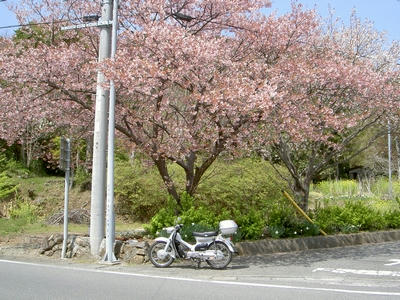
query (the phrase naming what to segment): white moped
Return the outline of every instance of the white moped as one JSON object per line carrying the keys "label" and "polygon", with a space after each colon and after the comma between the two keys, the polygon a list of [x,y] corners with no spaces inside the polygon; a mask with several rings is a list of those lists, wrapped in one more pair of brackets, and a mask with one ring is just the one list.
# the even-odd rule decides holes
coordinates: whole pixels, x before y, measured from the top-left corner
{"label": "white moped", "polygon": [[224,220],[219,223],[219,231],[205,232],[192,232],[196,240],[195,246],[183,240],[180,234],[180,231],[183,225],[179,224],[176,226],[165,228],[170,237],[157,237],[149,250],[149,257],[151,262],[157,267],[168,267],[174,260],[179,258],[186,259],[190,259],[196,262],[198,267],[205,261],[210,266],[215,269],[223,269],[232,261],[232,254],[237,252],[232,242],[230,237],[226,238],[223,236],[230,236],[237,232],[237,224],[231,220]]}

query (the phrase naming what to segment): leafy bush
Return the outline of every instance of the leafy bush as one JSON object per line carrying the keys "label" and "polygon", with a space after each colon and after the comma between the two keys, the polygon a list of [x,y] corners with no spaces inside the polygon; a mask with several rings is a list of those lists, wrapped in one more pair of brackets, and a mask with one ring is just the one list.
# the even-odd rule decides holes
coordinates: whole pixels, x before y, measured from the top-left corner
{"label": "leafy bush", "polygon": [[[282,188],[286,189],[287,183],[277,175],[275,170],[271,167],[270,163],[259,158],[246,158],[231,161],[229,160],[225,161],[221,159],[215,162],[208,172],[204,176],[204,178],[198,188],[196,198],[205,205],[213,207],[216,211],[227,210],[233,214],[236,209],[247,213],[253,209],[261,211],[265,213],[276,203],[284,200],[281,191]],[[286,173],[281,167],[281,172]]]}
{"label": "leafy bush", "polygon": [[0,175],[0,201],[9,200],[9,198],[13,196],[17,192],[18,186],[14,181],[14,180],[7,175],[6,172],[1,172]]}
{"label": "leafy bush", "polygon": [[159,210],[159,211],[153,218],[152,217],[150,223],[145,227],[152,235],[156,235],[160,233],[164,227],[175,225],[177,223],[184,224],[185,226],[189,226],[194,224],[198,224],[209,227],[214,228],[215,226],[216,218],[214,213],[205,207],[203,206],[198,207],[194,206],[194,199],[185,193],[183,193],[181,197],[181,201],[183,209],[179,216],[179,222],[176,216],[176,209],[177,211],[176,203],[170,196],[167,202],[167,206]]}
{"label": "leafy bush", "polygon": [[272,211],[268,215],[268,225],[267,227],[268,231],[268,235],[274,238],[294,237],[303,236],[313,236],[319,234],[319,228],[318,226],[307,221],[302,217],[297,216],[296,211],[290,204],[284,202],[275,206]]}
{"label": "leafy bush", "polygon": [[37,216],[36,209],[37,209],[35,205],[27,201],[19,201],[15,207],[11,208],[9,212],[11,219],[16,219],[20,220],[23,224],[32,224],[37,221],[38,217]]}
{"label": "leafy bush", "polygon": [[[189,205],[192,209],[187,207],[182,210],[186,213],[180,217],[190,219],[189,223],[196,223],[206,215],[210,216],[209,220],[202,221],[216,227],[216,212],[218,212],[218,219],[235,219],[239,225],[238,219],[242,219],[244,223],[248,222],[242,215],[249,213],[253,210],[260,211],[265,215],[273,204],[283,199],[280,190],[285,183],[277,177],[269,163],[259,159],[248,158],[234,161],[218,160],[204,176],[192,201]],[[138,158],[133,164],[123,161],[117,161],[115,176],[116,210],[119,215],[125,216],[132,220],[140,220],[145,221],[155,216],[157,220],[161,218],[172,218],[166,216],[168,197],[163,183],[155,167],[145,168]],[[184,186],[185,178],[182,169],[171,163],[170,172],[181,186],[177,187],[183,198],[181,202],[185,205],[185,199]],[[245,236],[256,236],[254,229],[250,229],[252,233],[244,231]],[[258,217],[250,216],[254,219]],[[159,216],[156,216],[157,211]]]}
{"label": "leafy bush", "polygon": [[73,186],[76,187],[76,186],[79,187],[80,191],[82,192],[86,190],[90,190],[91,184],[91,175],[87,170],[86,168],[82,167],[78,167],[75,171],[73,175]]}
{"label": "leafy bush", "polygon": [[400,210],[392,210],[394,211],[385,212],[383,216],[384,219],[386,223],[386,228],[391,229],[399,229],[400,227]]}
{"label": "leafy bush", "polygon": [[194,231],[207,230],[217,230],[220,221],[228,219],[234,219],[240,228],[240,238],[247,239],[255,239],[260,238],[265,227],[265,218],[263,213],[254,209],[246,213],[245,214],[239,211],[231,212],[227,210],[221,210],[218,214],[211,208],[197,204],[195,198],[191,197],[187,194],[183,192],[181,199],[183,209],[179,216],[179,222],[177,221],[177,217],[175,215],[175,201],[169,199],[167,207],[163,208],[154,216],[146,227],[146,229],[153,235],[161,234],[160,233],[164,227],[173,226],[176,222],[183,224],[182,235],[184,234],[187,238],[191,238],[191,233]]}
{"label": "leafy bush", "polygon": [[378,230],[386,227],[386,222],[384,217],[382,214],[368,206],[363,201],[347,201],[343,207],[333,206],[322,209],[318,209],[315,213],[315,221],[322,229],[328,233],[332,233],[343,232],[343,233],[356,232],[360,230]]}
{"label": "leafy bush", "polygon": [[135,161],[132,165],[125,161],[116,161],[115,174],[115,192],[116,212],[120,215],[125,217],[133,221],[147,221],[159,211],[166,203],[167,194],[160,177],[154,168],[144,168],[141,162]]}
{"label": "leafy bush", "polygon": [[16,176],[23,177],[27,177],[30,175],[30,171],[26,168],[25,168],[21,162],[19,162],[12,157],[12,155],[6,155],[6,153],[0,152],[0,172],[4,173],[8,176],[11,177]]}
{"label": "leafy bush", "polygon": [[266,224],[265,214],[261,211],[255,210],[257,209],[253,209],[248,212],[244,214],[237,212],[234,218],[237,222],[240,229],[240,235],[241,239],[252,240],[261,238],[263,234]]}

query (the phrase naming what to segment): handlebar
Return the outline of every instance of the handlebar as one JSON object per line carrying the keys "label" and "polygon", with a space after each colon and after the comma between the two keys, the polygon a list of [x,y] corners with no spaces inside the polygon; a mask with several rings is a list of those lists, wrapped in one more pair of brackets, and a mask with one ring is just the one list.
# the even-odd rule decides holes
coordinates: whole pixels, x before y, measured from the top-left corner
{"label": "handlebar", "polygon": [[183,224],[177,224],[176,226],[175,224],[175,228],[178,232],[183,226]]}

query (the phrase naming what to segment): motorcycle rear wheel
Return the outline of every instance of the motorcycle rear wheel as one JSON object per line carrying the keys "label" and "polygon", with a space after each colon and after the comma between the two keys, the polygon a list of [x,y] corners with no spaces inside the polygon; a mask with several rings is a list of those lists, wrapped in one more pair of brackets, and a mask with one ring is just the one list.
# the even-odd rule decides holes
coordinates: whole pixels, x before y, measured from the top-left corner
{"label": "motorcycle rear wheel", "polygon": [[206,261],[209,266],[215,269],[223,269],[227,267],[231,261],[232,259],[232,254],[227,245],[224,243],[220,241],[216,241],[209,245],[208,250],[220,250],[225,258],[219,260],[213,259],[215,260],[208,260]]}
{"label": "motorcycle rear wheel", "polygon": [[[157,241],[150,247],[149,252],[149,258],[153,265],[160,268],[167,267],[173,262],[174,258],[171,256],[167,254],[165,258],[159,257],[158,255],[158,251],[165,249],[166,243],[167,242],[161,241]],[[167,250],[168,252],[172,252],[172,249],[170,245]]]}

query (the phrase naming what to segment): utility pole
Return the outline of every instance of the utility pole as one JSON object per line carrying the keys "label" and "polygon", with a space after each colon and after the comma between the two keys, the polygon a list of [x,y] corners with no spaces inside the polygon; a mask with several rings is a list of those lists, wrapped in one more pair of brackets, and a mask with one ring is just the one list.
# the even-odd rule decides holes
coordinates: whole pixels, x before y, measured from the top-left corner
{"label": "utility pole", "polygon": [[[91,206],[90,229],[90,243],[91,253],[94,257],[99,255],[101,243],[104,237],[105,227],[105,207],[106,185],[106,158],[107,136],[107,124],[109,97],[109,90],[104,88],[106,82],[104,74],[98,70],[97,78],[94,131],[93,140],[92,186],[91,187]],[[101,62],[105,59],[110,57],[111,39],[111,30],[113,7],[113,0],[101,0],[101,19],[96,15],[87,16],[83,17],[84,24],[61,27],[62,30],[74,30],[82,28],[95,27],[100,28],[100,32],[98,61]],[[94,20],[97,22],[90,23],[86,23]]]}
{"label": "utility pole", "polygon": [[[115,231],[114,197],[114,146],[115,124],[115,109],[116,95],[114,81],[110,79],[110,94],[109,107],[108,130],[107,174],[107,198],[106,221],[106,253],[104,257],[105,262],[113,264],[118,262],[114,253]],[[115,59],[117,45],[118,17],[118,0],[114,0],[113,9],[112,40],[111,47],[111,60]]]}
{"label": "utility pole", "polygon": [[391,159],[391,130],[390,121],[388,121],[388,191],[389,197],[391,200],[392,196],[392,178]]}
{"label": "utility pole", "polygon": [[[97,77],[96,101],[95,112],[95,120],[93,146],[92,180],[91,193],[91,206],[90,229],[90,244],[91,254],[95,256],[99,255],[100,245],[104,237],[105,217],[106,173],[107,117],[108,111],[109,91],[103,87],[106,82],[104,75],[99,71]],[[111,26],[100,27],[99,58],[98,56],[99,63],[110,56],[111,34]],[[101,0],[101,15],[100,22],[110,22],[112,19],[112,0]]]}

